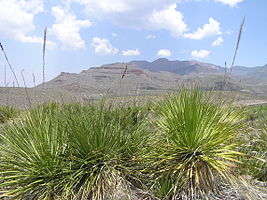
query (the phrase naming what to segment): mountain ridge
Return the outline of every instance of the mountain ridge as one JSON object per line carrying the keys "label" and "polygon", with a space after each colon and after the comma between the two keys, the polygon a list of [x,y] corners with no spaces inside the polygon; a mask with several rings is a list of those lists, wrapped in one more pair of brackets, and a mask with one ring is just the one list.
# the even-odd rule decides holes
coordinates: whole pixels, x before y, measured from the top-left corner
{"label": "mountain ridge", "polygon": [[[83,70],[79,73],[61,72],[59,76],[62,75],[67,75],[85,73],[91,69],[102,68],[108,67],[116,65],[124,64],[125,66],[130,64],[134,64],[139,67],[143,69],[145,69],[152,72],[157,72],[164,71],[182,75],[188,75],[193,72],[194,73],[210,73],[208,72],[218,73],[225,72],[225,67],[221,67],[220,65],[213,64],[205,62],[201,62],[196,60],[186,60],[182,61],[178,60],[169,60],[166,58],[160,58],[151,62],[144,60],[134,60],[127,62],[117,62],[109,64],[104,64],[100,66],[96,66],[91,67],[88,69]],[[267,71],[267,64],[266,64],[262,66],[247,67],[249,66],[240,66],[238,65],[234,66],[232,71],[233,75],[245,75],[252,72],[258,71],[262,69],[265,71],[265,67]],[[190,69],[190,66],[197,67],[195,66],[205,68],[199,71],[191,69],[191,70],[186,69],[183,68],[185,67],[189,67],[189,69]],[[185,71],[180,72],[182,67]],[[229,67],[226,71],[230,71]],[[175,69],[169,69],[171,68],[177,68]],[[204,70],[207,69],[207,71]]]}
{"label": "mountain ridge", "polygon": [[187,75],[191,73],[198,73],[202,72],[209,73],[213,72],[214,73],[218,71],[219,71],[220,67],[216,65],[208,63],[204,63],[192,60],[193,61],[181,61],[177,60],[171,61],[165,58],[160,58],[152,62],[142,61],[132,61],[129,63],[133,63],[144,69],[146,69],[153,72],[166,71],[182,75]]}
{"label": "mountain ridge", "polygon": [[195,86],[205,89],[227,90],[240,91],[248,91],[248,92],[267,96],[267,86],[267,78],[261,74],[267,73],[267,65],[253,69],[241,67],[234,67],[230,75],[229,68],[226,74],[224,74],[225,69],[217,65],[191,60],[193,61],[171,61],[165,58],[161,58],[151,62],[144,60],[137,60],[124,63],[117,62],[83,70],[79,73],[73,73],[63,72],[52,80],[45,83],[47,88],[56,88],[86,95],[90,94],[94,96],[105,95],[116,96],[135,95],[138,93],[143,95],[156,94],[168,91],[174,91],[178,89],[182,86],[190,87]]}

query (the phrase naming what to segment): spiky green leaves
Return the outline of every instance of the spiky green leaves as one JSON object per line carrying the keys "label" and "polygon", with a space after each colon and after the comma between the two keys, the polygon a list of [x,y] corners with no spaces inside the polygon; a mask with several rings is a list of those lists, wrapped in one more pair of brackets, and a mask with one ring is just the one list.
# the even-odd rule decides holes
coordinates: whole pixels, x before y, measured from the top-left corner
{"label": "spiky green leaves", "polygon": [[79,104],[75,105],[67,105],[49,104],[27,112],[18,120],[6,127],[2,136],[3,144],[0,148],[0,162],[1,176],[3,181],[0,185],[1,190],[4,190],[2,196],[9,196],[15,199],[23,198],[32,199],[87,199],[100,200],[109,197],[115,198],[118,192],[128,194],[125,190],[129,190],[130,179],[135,177],[134,166],[136,157],[140,148],[145,144],[147,135],[143,133],[145,128],[143,126],[145,117],[144,113],[139,108],[116,108],[103,104],[83,106]]}
{"label": "spiky green leaves", "polygon": [[192,198],[198,195],[203,197],[211,191],[215,191],[221,183],[221,180],[228,181],[232,179],[232,170],[235,165],[238,156],[243,155],[236,151],[236,145],[233,141],[244,128],[243,117],[242,113],[220,103],[216,103],[212,101],[211,96],[204,96],[203,92],[197,90],[189,91],[183,90],[181,93],[172,95],[165,98],[157,105],[155,105],[154,110],[158,115],[156,122],[160,134],[159,139],[155,145],[154,151],[151,155],[153,158],[153,163],[156,169],[155,175],[158,179],[159,186],[159,193],[165,198],[170,198],[174,199],[179,197],[186,196]]}
{"label": "spiky green leaves", "polygon": [[89,105],[74,104],[70,105],[49,104],[25,112],[17,119],[11,122],[5,127],[0,148],[0,169],[1,173],[0,192],[1,196],[16,199],[24,199],[75,200],[132,199],[131,192],[132,187],[146,189],[150,187],[153,194],[161,199],[187,199],[206,198],[212,192],[217,193],[223,183],[234,184],[237,164],[243,154],[238,151],[242,140],[238,139],[240,133],[246,134],[245,116],[242,111],[214,100],[211,95],[197,90],[184,90],[179,93],[170,95],[153,105],[148,118],[146,107],[120,107],[102,103]]}

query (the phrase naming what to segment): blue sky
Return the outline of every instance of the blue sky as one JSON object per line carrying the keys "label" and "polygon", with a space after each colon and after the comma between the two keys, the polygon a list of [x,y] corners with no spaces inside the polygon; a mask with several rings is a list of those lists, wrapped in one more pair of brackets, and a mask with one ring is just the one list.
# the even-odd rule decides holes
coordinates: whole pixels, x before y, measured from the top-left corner
{"label": "blue sky", "polygon": [[[125,62],[133,60],[146,60],[151,61],[163,57],[173,60],[197,60],[222,65],[226,62],[230,63],[233,55],[239,28],[242,18],[246,17],[242,38],[236,61],[236,65],[253,66],[261,66],[267,63],[266,11],[267,5],[267,0],[128,0],[0,0],[0,41],[4,47],[19,79],[22,87],[21,71],[23,68],[26,81],[28,86],[33,86],[32,76],[34,72],[37,84],[42,81],[42,39],[45,25],[48,29],[47,40],[45,79],[50,80],[63,71],[76,73],[93,66],[116,62]],[[4,86],[4,69],[6,68],[8,85],[12,86],[14,79],[1,51],[0,58],[0,85]]]}

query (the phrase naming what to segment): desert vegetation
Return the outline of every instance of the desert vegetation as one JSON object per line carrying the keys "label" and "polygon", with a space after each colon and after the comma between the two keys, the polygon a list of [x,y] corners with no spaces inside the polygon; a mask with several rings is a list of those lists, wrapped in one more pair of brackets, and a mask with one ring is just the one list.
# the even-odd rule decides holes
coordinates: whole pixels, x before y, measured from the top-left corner
{"label": "desert vegetation", "polygon": [[18,116],[19,112],[20,112],[19,109],[15,108],[11,106],[0,106],[0,123],[3,123]]}
{"label": "desert vegetation", "polygon": [[20,112],[14,108],[9,107],[1,108],[0,116],[4,116],[1,121],[0,168],[0,194],[3,199],[28,199],[37,200],[46,199],[50,200],[67,199],[88,200],[123,199],[219,199],[228,199],[227,194],[234,188],[240,188],[234,191],[237,198],[254,199],[264,199],[264,188],[259,185],[267,181],[266,150],[267,134],[266,121],[266,106],[238,107],[222,100],[210,92],[204,92],[196,89],[190,90],[185,89],[177,93],[170,94],[144,104],[140,105],[110,101],[96,101],[89,103],[80,103],[70,104],[50,103],[27,109]]}

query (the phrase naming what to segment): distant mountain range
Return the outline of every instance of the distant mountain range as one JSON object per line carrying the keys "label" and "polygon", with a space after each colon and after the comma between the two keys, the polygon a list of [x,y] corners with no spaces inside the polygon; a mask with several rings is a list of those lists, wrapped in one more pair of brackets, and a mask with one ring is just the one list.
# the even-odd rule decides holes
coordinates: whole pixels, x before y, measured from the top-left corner
{"label": "distant mountain range", "polygon": [[168,91],[174,91],[178,89],[183,85],[185,87],[197,86],[204,89],[229,90],[242,91],[263,96],[267,96],[267,65],[259,67],[253,67],[235,66],[231,72],[228,68],[225,77],[225,68],[213,64],[194,61],[171,61],[162,57],[152,62],[135,60],[127,63],[117,63],[109,64],[98,67],[92,67],[77,74],[63,72],[58,76],[50,81],[46,82],[46,87],[52,89],[57,89],[64,90],[84,96],[86,98],[93,98],[105,95],[118,96],[133,95],[140,94],[138,95],[156,94]]}
{"label": "distant mountain range", "polygon": [[152,72],[166,71],[177,74],[182,75],[188,75],[194,73],[194,74],[203,73],[215,73],[220,71],[220,67],[212,64],[207,63],[203,63],[196,61],[179,61],[177,60],[173,61],[169,61],[169,60],[165,58],[161,58],[149,63],[151,62],[143,61],[135,61],[129,62],[135,64],[141,68],[146,69]]}

